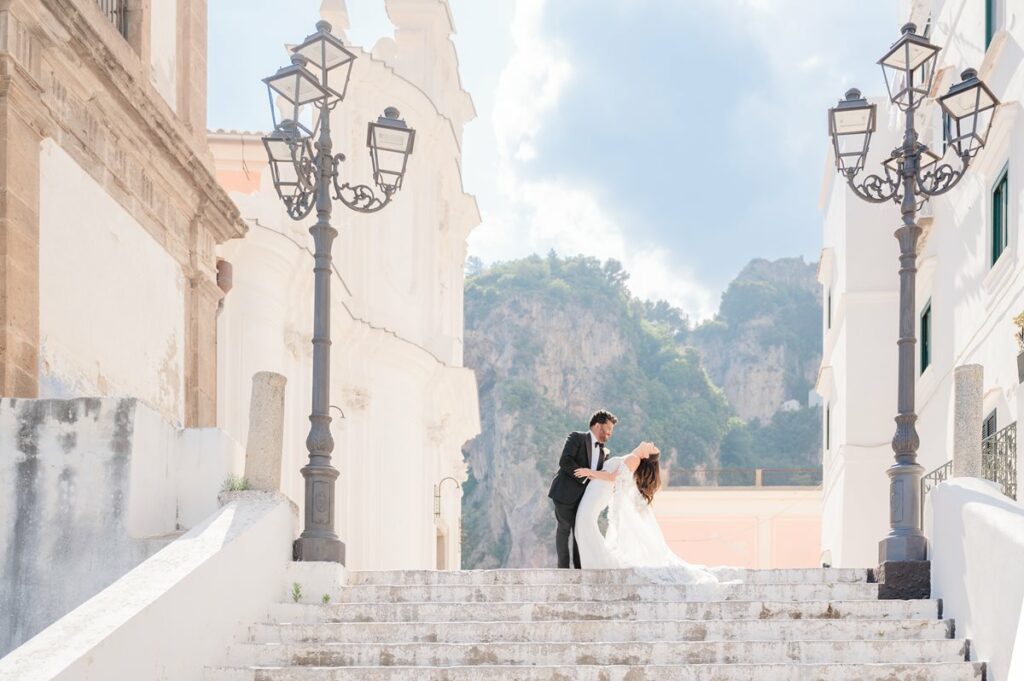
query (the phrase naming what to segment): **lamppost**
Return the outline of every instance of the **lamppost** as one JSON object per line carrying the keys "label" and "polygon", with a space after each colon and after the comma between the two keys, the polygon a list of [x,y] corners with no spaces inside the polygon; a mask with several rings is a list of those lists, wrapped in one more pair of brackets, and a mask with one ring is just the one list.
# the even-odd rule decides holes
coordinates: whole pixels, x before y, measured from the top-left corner
{"label": "lamppost", "polygon": [[[342,181],[340,167],[346,156],[333,153],[329,114],[345,97],[355,57],[332,32],[329,22],[319,21],[315,32],[293,49],[292,63],[264,80],[268,88],[274,131],[264,138],[274,185],[292,220],[304,220],[315,207],[318,220],[309,230],[314,240],[314,316],[311,426],[306,442],[310,460],[301,470],[305,483],[304,529],[294,546],[295,560],[344,562],[345,550],[334,529],[335,482],[340,472],[330,464],[334,443],[330,430],[329,401],[330,356],[330,291],[332,264],[332,242],[339,232],[331,225],[332,197],[356,212],[373,213],[386,206],[401,187],[416,133],[405,125],[397,110],[390,106],[377,121],[368,123],[367,140],[378,197],[371,186]],[[277,124],[276,120],[275,95],[283,99],[291,115]],[[311,113],[308,127],[301,122],[305,108]]]}
{"label": "lamppost", "polygon": [[921,582],[927,554],[927,541],[923,533],[920,511],[920,482],[924,469],[917,461],[919,438],[916,428],[915,397],[915,291],[917,243],[922,230],[917,223],[917,212],[929,198],[945,193],[958,184],[974,156],[984,147],[998,101],[989,88],[979,79],[975,70],[967,69],[945,95],[939,98],[948,147],[956,154],[955,164],[946,162],[918,139],[914,115],[930,95],[939,48],[917,34],[915,24],[909,23],[902,27],[902,35],[878,62],[883,68],[890,102],[906,115],[903,141],[882,164],[882,175],[870,174],[860,180],[876,120],[876,105],[868,103],[855,88],[829,112],[829,129],[834,149],[837,169],[857,197],[872,203],[896,202],[901,207],[902,223],[895,233],[900,249],[899,337],[898,342],[898,412],[892,445],[895,462],[887,471],[890,481],[890,533],[879,543],[879,561],[883,574],[887,566],[897,581]]}

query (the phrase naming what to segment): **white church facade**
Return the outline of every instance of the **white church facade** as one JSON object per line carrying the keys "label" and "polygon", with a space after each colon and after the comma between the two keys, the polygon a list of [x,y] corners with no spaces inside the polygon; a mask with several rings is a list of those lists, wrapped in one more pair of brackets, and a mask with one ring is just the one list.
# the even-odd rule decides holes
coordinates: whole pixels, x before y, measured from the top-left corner
{"label": "white church facade", "polygon": [[[450,33],[454,31],[446,2],[424,7],[423,3],[390,0],[386,5],[396,30],[394,38],[381,38],[370,52],[352,48],[357,57],[346,99],[333,113],[334,149],[347,157],[341,167],[347,182],[368,182],[372,173],[366,146],[366,124],[393,105],[416,131],[415,147],[401,191],[385,209],[365,216],[336,203],[331,220],[340,233],[333,247],[331,412],[336,466],[342,473],[337,482],[336,527],[346,546],[346,565],[354,569],[453,568],[460,567],[461,487],[467,476],[461,446],[480,431],[474,372],[463,367],[463,278],[467,235],[481,221],[475,200],[461,189],[460,152],[462,129],[476,114],[469,96],[461,87]],[[249,230],[247,238],[223,244],[217,255],[231,265],[232,285],[218,321],[218,424],[240,443],[247,437],[251,378],[257,371],[274,371],[286,377],[282,490],[302,508],[306,434],[309,429],[313,315],[312,240],[308,231],[315,218],[291,221],[275,192],[259,133],[216,131],[209,138],[219,180],[237,204]],[[342,40],[349,21],[341,3],[324,3],[323,16]]]}
{"label": "white church facade", "polygon": [[[10,3],[0,9],[0,53],[11,87],[0,91],[0,323],[0,595],[0,657],[217,514],[218,494],[266,442],[248,442],[254,374],[272,371],[284,388],[277,539],[297,536],[305,502],[302,476],[310,414],[313,299],[312,217],[297,223],[287,218],[271,182],[260,134],[206,130],[206,0],[167,2],[72,0]],[[474,197],[463,192],[460,165],[463,127],[476,113],[460,83],[448,3],[386,0],[395,35],[357,54],[347,99],[332,115],[335,151],[346,153],[343,171],[354,184],[371,180],[365,127],[393,105],[418,133],[403,188],[386,210],[368,216],[335,207],[330,410],[337,482],[334,527],[346,547],[346,566],[359,569],[460,568],[461,486],[467,475],[460,447],[480,431],[475,376],[462,365],[463,282],[467,235],[481,221]],[[320,14],[346,42],[347,14],[343,0],[324,0]]]}

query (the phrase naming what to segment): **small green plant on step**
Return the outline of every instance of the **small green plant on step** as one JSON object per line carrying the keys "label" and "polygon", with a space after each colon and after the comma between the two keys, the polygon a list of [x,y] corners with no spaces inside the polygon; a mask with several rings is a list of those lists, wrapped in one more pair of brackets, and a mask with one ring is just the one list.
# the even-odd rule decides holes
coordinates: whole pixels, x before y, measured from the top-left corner
{"label": "small green plant on step", "polygon": [[292,586],[292,594],[293,601],[297,603],[301,599],[302,593],[301,586],[298,582],[294,582]]}
{"label": "small green plant on step", "polygon": [[323,605],[328,605],[331,599],[330,595],[326,593],[322,595],[322,601]]}
{"label": "small green plant on step", "polygon": [[230,474],[225,480],[222,487],[222,491],[244,491],[249,490],[249,482],[247,478],[236,474]]}

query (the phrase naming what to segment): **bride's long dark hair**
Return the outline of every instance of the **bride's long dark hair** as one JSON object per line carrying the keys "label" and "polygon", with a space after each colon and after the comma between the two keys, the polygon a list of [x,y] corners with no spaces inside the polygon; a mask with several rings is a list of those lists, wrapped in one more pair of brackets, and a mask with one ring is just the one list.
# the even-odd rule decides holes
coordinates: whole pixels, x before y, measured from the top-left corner
{"label": "bride's long dark hair", "polygon": [[659,453],[652,453],[648,458],[640,460],[639,464],[634,474],[634,478],[639,491],[649,505],[653,500],[654,494],[657,492],[661,485],[659,459]]}

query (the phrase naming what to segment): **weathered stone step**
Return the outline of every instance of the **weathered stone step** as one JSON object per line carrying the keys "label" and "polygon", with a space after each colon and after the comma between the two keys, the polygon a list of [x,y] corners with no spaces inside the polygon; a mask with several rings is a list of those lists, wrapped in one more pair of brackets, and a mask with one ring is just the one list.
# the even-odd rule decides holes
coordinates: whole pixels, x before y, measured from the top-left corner
{"label": "weathered stone step", "polygon": [[588,643],[475,643],[465,644],[443,643],[323,643],[315,645],[291,644],[237,644],[229,648],[227,658],[231,664],[250,664],[258,666],[371,666],[380,665],[435,666],[500,664],[569,665],[702,664],[769,663],[908,663],[965,661],[968,643],[963,640],[941,640],[813,641],[646,642]]}
{"label": "weathered stone step", "polygon": [[[355,571],[348,574],[348,583],[352,585],[488,585],[569,584],[650,584],[653,576],[661,575],[665,570],[606,569],[596,570],[534,569],[494,569],[488,570],[443,571],[433,570]],[[710,569],[722,581],[736,580],[750,584],[789,584],[862,583],[868,581],[868,569],[770,569],[760,570],[720,567]]]}
{"label": "weathered stone step", "polygon": [[828,599],[857,600],[877,599],[877,584],[865,583],[839,583],[833,584],[758,585],[754,584],[702,584],[692,585],[658,584],[631,585],[611,584],[464,585],[356,585],[341,588],[335,599],[341,602],[498,602],[511,601],[558,602],[591,600],[596,601],[697,601],[766,599],[770,600],[799,601]]}
{"label": "weathered stone step", "polygon": [[406,666],[370,667],[223,668],[207,670],[206,681],[529,681],[636,681],[640,680],[681,681],[982,681],[984,665],[980,663],[953,662],[949,663],[881,664],[749,664],[721,665],[643,665],[623,666],[601,665],[567,666],[512,666],[494,665],[410,667]]}
{"label": "weathered stone step", "polygon": [[549,642],[688,641],[851,640],[937,640],[953,638],[953,620],[780,620],[753,620],[671,621],[596,621],[590,620],[527,622],[344,623],[298,624],[256,624],[251,631],[251,641],[258,643],[371,643],[384,641],[457,643],[542,641]]}
{"label": "weathered stone step", "polygon": [[466,603],[351,603],[325,606],[288,603],[273,604],[270,609],[270,621],[279,622],[315,623],[320,622],[422,622],[592,620],[603,621],[702,620],[764,619],[777,620],[800,619],[897,619],[937,619],[939,615],[939,600],[811,600],[798,603],[766,600],[692,602],[610,602],[584,601],[549,603],[540,602]]}

